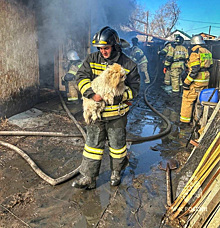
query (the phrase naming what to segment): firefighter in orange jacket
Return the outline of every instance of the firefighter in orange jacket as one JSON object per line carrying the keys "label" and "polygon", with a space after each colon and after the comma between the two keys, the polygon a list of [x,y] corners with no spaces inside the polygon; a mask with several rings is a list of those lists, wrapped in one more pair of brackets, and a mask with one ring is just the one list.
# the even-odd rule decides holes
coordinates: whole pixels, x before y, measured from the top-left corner
{"label": "firefighter in orange jacket", "polygon": [[192,114],[193,104],[196,100],[201,90],[208,88],[209,81],[210,75],[209,70],[213,63],[212,55],[210,51],[209,51],[204,47],[205,43],[201,35],[197,35],[191,38],[191,45],[193,45],[192,49],[188,63],[189,72],[186,78],[183,83],[183,92],[181,110],[180,117],[180,121],[183,123],[190,123]]}

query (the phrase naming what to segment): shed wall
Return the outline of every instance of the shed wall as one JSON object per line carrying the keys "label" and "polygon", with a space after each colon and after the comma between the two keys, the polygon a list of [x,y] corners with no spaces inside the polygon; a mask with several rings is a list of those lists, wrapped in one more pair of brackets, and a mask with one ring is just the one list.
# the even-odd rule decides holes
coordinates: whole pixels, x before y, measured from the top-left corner
{"label": "shed wall", "polygon": [[10,0],[1,0],[0,3],[0,77],[0,117],[7,116],[7,117],[27,109],[34,105],[36,103],[39,84],[39,65],[37,45],[37,40],[35,24],[35,15],[32,9],[29,8],[20,1]]}

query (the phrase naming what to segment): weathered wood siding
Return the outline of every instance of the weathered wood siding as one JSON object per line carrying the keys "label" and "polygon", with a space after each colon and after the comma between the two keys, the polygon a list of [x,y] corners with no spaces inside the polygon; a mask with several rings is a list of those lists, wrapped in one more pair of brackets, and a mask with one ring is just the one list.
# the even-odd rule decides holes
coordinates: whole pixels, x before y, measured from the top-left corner
{"label": "weathered wood siding", "polygon": [[37,40],[35,22],[35,15],[32,9],[22,3],[22,1],[8,0],[0,0],[0,117],[5,116],[9,116],[29,108],[36,102],[39,84],[39,66],[37,46]]}

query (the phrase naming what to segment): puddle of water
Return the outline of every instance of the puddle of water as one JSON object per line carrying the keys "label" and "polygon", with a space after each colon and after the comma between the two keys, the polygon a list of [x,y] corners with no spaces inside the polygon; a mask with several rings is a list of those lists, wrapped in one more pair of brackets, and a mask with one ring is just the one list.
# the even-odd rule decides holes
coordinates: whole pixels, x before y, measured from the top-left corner
{"label": "puddle of water", "polygon": [[129,161],[131,162],[130,167],[132,168],[136,175],[144,173],[148,173],[150,170],[151,166],[155,165],[161,161],[160,151],[154,151],[150,148],[153,147],[154,147],[158,144],[162,142],[161,141],[159,138],[158,140],[156,140],[139,144],[131,145],[130,150],[129,148],[128,154],[129,152],[131,153]]}

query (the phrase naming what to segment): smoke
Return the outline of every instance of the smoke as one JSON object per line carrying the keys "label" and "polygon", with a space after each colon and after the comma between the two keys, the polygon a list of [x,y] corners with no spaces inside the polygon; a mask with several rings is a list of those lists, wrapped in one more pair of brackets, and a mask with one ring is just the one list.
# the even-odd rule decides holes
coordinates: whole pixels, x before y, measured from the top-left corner
{"label": "smoke", "polygon": [[52,61],[52,57],[56,49],[68,38],[72,39],[74,41],[75,47],[78,51],[83,48],[86,49],[88,45],[88,38],[90,33],[90,40],[95,33],[105,26],[110,26],[115,29],[120,33],[120,25],[128,25],[130,16],[135,9],[135,0],[113,0],[109,1],[101,0],[42,0],[36,2],[36,11],[37,23],[39,42],[39,46],[42,52],[40,57],[46,59],[42,62],[45,63]]}

